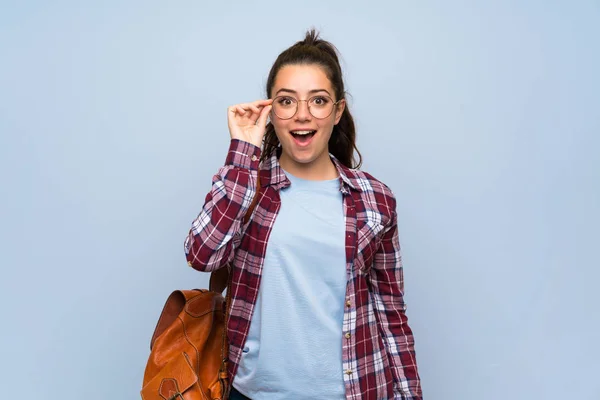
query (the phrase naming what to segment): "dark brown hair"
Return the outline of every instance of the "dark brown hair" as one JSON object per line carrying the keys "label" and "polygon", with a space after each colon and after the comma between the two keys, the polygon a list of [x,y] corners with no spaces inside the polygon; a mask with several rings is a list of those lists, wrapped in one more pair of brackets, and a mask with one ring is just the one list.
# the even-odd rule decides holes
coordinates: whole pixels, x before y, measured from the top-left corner
{"label": "dark brown hair", "polygon": [[[287,65],[316,65],[322,68],[330,81],[335,93],[335,102],[345,98],[345,92],[342,72],[338,57],[338,52],[334,45],[327,41],[320,39],[314,28],[306,33],[304,40],[297,42],[279,55],[271,69],[266,84],[267,97],[270,98],[276,77],[281,68]],[[328,144],[329,151],[344,165],[350,168],[360,168],[362,161],[362,157],[356,146],[356,135],[354,121],[347,104],[338,123],[334,126],[332,134]],[[269,122],[266,128],[263,144],[262,160],[268,159],[280,144],[273,125]],[[358,162],[354,161],[354,151],[358,154]]]}

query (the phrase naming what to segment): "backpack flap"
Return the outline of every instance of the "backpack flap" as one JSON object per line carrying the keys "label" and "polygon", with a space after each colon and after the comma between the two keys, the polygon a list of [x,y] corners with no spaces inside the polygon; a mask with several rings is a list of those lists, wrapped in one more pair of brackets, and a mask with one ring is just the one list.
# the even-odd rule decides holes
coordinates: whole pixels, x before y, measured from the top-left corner
{"label": "backpack flap", "polygon": [[192,367],[187,360],[185,353],[181,353],[170,361],[141,391],[142,400],[160,400],[171,399],[178,400],[183,399],[183,394],[197,383],[197,377]]}

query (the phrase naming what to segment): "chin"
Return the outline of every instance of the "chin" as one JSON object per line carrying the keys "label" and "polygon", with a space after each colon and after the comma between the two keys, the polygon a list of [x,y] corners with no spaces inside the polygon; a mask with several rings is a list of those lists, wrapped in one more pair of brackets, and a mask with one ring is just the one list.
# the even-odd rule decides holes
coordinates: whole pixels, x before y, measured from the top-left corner
{"label": "chin", "polygon": [[309,164],[317,160],[322,153],[323,152],[319,152],[312,150],[314,151],[292,151],[287,153],[289,158],[296,163],[301,164]]}
{"label": "chin", "polygon": [[300,158],[296,157],[292,157],[292,160],[297,163],[300,164],[307,165],[315,161],[316,157],[304,157]]}

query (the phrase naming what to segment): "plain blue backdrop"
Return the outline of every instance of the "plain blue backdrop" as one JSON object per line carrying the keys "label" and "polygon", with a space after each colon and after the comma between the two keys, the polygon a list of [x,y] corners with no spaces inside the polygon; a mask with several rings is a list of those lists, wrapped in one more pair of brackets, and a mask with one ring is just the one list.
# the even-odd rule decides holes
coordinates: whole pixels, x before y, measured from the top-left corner
{"label": "plain blue backdrop", "polygon": [[0,2],[0,184],[1,348],[0,380],[3,398],[105,400],[138,398],[151,335],[167,295],[176,288],[206,287],[208,276],[187,268],[182,242],[210,187],[211,178],[225,158],[229,140],[225,107],[263,97],[267,73],[276,56],[313,26],[341,50],[365,170],[387,183],[396,192],[405,268],[407,311],[413,331],[426,400],[600,399],[600,311],[598,246],[600,235],[600,5],[598,1],[315,1],[156,1],[23,1]]}

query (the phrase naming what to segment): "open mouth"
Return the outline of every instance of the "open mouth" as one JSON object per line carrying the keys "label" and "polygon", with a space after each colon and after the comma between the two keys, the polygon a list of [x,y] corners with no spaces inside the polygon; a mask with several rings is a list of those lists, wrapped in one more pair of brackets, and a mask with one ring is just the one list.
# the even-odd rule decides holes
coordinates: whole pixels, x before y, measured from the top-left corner
{"label": "open mouth", "polygon": [[298,130],[294,131],[290,131],[294,140],[298,145],[303,146],[308,145],[312,140],[312,139],[316,133],[316,130]]}

